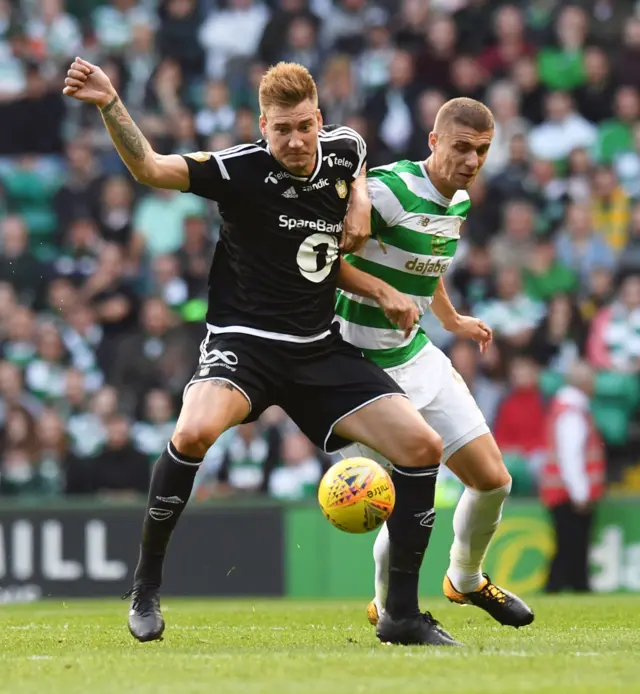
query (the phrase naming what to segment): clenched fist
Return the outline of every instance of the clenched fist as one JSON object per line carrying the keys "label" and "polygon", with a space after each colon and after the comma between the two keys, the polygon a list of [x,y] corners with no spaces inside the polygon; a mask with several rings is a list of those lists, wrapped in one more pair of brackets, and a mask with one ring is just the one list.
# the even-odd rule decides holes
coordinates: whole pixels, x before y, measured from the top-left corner
{"label": "clenched fist", "polygon": [[102,108],[111,102],[116,95],[116,91],[105,73],[97,66],[77,57],[67,72],[63,94],[74,98],[86,103],[94,104]]}

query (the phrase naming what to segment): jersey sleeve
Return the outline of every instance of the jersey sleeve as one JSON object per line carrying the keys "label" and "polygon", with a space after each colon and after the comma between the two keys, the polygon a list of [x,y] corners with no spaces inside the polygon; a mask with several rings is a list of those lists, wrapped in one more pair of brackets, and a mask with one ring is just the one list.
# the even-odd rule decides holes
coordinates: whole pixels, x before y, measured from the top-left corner
{"label": "jersey sleeve", "polygon": [[189,169],[189,189],[185,191],[201,197],[217,201],[221,200],[229,188],[230,174],[218,152],[194,152],[183,155]]}
{"label": "jersey sleeve", "polygon": [[340,158],[344,158],[349,161],[352,179],[356,179],[360,174],[367,159],[367,147],[365,142],[361,135],[351,128],[344,126],[330,125],[323,128],[325,138],[322,143],[325,145],[330,144],[336,157]]}
{"label": "jersey sleeve", "polygon": [[376,236],[388,228],[395,226],[402,215],[403,209],[393,191],[394,179],[397,175],[393,171],[377,169],[370,170],[367,174],[367,183],[369,195],[372,203],[371,222],[371,228],[372,236]]}
{"label": "jersey sleeve", "polygon": [[367,147],[365,141],[359,134],[352,130],[351,131],[355,137],[354,141],[355,143],[355,154],[357,158],[356,167],[353,174],[353,179],[356,179],[360,174],[367,161]]}

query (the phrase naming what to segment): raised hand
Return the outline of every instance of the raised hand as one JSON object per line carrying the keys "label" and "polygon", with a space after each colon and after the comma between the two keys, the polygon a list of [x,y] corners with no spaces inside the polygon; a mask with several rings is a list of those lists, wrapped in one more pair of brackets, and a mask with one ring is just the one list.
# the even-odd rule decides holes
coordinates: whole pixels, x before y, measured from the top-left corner
{"label": "raised hand", "polygon": [[97,105],[99,107],[103,107],[110,103],[116,96],[116,92],[110,80],[101,68],[77,57],[67,72],[63,94],[83,102]]}

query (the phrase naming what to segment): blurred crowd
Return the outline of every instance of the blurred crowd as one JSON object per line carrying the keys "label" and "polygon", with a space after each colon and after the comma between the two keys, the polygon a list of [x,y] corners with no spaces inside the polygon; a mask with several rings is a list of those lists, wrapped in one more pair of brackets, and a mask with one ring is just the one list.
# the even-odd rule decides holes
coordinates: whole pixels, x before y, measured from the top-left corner
{"label": "blurred crowd", "polygon": [[[357,0],[0,0],[0,495],[135,494],[147,492],[150,465],[171,435],[185,384],[194,370],[203,333],[208,267],[220,224],[215,205],[177,192],[148,190],[136,184],[120,163],[96,109],[61,97],[64,72],[77,54],[105,69],[153,147],[161,153],[215,150],[257,139],[257,86],[266,66],[283,59],[305,64],[317,79],[324,122],[351,125],[367,139],[370,167],[401,158],[425,159],[435,114],[446,98],[467,95],[485,101],[496,117],[496,133],[485,168],[471,191],[473,206],[447,284],[459,310],[480,316],[497,336],[487,355],[443,332],[431,316],[424,317],[427,331],[448,354],[476,397],[508,461],[518,494],[534,492],[547,402],[575,358],[585,357],[598,372],[592,409],[608,447],[610,480],[633,485],[640,383],[640,3],[623,0]],[[272,409],[257,423],[228,432],[211,450],[198,477],[197,498],[254,491],[289,500],[310,496],[329,461],[304,438],[280,410]]]}

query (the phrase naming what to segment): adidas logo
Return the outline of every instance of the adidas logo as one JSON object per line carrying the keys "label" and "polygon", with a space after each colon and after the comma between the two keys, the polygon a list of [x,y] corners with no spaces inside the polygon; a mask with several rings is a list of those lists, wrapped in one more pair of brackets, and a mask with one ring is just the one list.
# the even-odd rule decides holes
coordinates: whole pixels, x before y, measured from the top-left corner
{"label": "adidas logo", "polygon": [[291,187],[282,193],[282,196],[290,199],[299,197],[294,187],[292,185]]}

